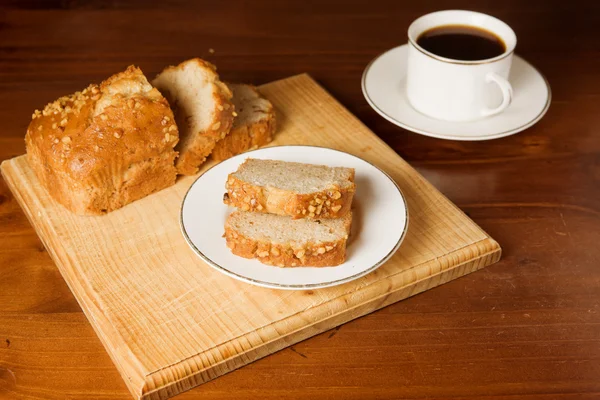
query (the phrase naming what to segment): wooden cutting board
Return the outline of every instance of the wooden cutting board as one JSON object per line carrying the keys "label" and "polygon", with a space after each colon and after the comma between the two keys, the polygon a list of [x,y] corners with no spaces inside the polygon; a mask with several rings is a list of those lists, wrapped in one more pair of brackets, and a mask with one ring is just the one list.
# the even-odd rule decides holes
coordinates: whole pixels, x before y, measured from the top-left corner
{"label": "wooden cutting board", "polygon": [[306,144],[330,147],[354,154],[382,168],[397,182],[407,199],[410,218],[407,236],[399,251],[384,265],[366,277],[337,287],[311,291],[279,291],[252,286],[227,277],[202,262],[188,247],[180,231],[178,216],[183,196],[195,177],[179,179],[176,185],[104,216],[84,217],[73,215],[49,198],[30,169],[24,156],[2,162],[2,174],[42,240],[135,398],[165,399],[302,340],[397,301],[434,287],[498,261],[501,253],[499,245],[307,75],[300,75],[261,86],[261,90],[277,108],[280,128],[273,145]]}

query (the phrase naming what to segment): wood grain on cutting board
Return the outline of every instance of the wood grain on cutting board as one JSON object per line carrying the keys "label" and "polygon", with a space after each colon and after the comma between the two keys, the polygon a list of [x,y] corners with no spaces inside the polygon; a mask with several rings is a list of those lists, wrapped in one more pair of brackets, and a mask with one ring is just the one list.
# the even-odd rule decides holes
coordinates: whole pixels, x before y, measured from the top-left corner
{"label": "wood grain on cutting board", "polygon": [[182,198],[195,177],[181,178],[176,185],[104,216],[94,217],[76,216],[55,203],[39,184],[23,156],[2,163],[2,174],[34,226],[117,367],[134,397],[152,399],[167,398],[308,337],[392,303],[461,276],[497,261],[501,251],[498,244],[425,180],[393,151],[305,74],[261,86],[261,90],[274,104],[278,113],[279,131],[272,145],[305,144],[329,147],[354,154],[382,168],[397,182],[407,199],[409,214],[408,234],[399,251],[382,267],[365,277],[341,286],[311,291],[282,291],[256,287],[237,281],[217,272],[199,259],[188,247],[180,231],[179,214]]}

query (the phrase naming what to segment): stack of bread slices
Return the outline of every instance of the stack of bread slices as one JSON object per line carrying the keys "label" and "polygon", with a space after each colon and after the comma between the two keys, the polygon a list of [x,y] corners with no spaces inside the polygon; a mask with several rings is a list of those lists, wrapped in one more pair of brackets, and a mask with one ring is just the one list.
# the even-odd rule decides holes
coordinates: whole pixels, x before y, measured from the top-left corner
{"label": "stack of bread slices", "polygon": [[211,156],[218,161],[269,143],[275,131],[275,113],[272,105],[251,85],[223,83],[216,72],[215,66],[195,57],[176,66],[167,67],[150,83],[139,68],[132,66],[98,84],[91,84],[85,89],[50,103],[41,111],[34,111],[25,139],[29,164],[41,183],[56,201],[77,214],[104,214],[174,184],[178,175],[189,175],[197,173],[200,166]]}
{"label": "stack of bread slices", "polygon": [[234,254],[246,258],[255,258],[265,264],[281,267],[314,267],[337,266],[346,260],[346,247],[352,220],[351,206],[356,187],[354,180],[355,169],[348,168],[249,158],[233,173],[228,176],[224,198],[225,204],[237,208],[227,217],[225,225],[225,237],[227,245]]}

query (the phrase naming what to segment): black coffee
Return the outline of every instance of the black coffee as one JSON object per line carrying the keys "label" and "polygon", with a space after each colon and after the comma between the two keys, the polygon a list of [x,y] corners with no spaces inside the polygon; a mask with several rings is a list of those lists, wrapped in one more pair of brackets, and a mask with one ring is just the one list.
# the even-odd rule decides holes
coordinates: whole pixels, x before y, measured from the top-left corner
{"label": "black coffee", "polygon": [[503,40],[493,33],[483,29],[471,26],[461,25],[445,25],[430,29],[422,33],[417,39],[417,44],[426,50],[436,55],[443,57],[457,60],[472,61],[483,60],[493,58],[502,54],[507,50]]}

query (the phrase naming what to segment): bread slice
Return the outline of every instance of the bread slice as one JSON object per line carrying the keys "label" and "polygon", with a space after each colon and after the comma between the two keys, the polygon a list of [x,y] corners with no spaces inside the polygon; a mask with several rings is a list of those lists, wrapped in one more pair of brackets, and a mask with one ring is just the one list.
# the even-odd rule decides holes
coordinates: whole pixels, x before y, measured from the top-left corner
{"label": "bread slice", "polygon": [[295,219],[304,218],[322,219],[339,218],[347,214],[350,209],[355,190],[354,178],[355,172],[353,168],[336,167],[270,160],[262,160],[249,158],[239,167],[237,171],[229,175],[226,185],[227,192],[224,196],[224,203],[239,208],[244,211],[250,211],[290,216]]}
{"label": "bread slice", "polygon": [[154,79],[153,84],[168,100],[174,112],[180,135],[180,141],[176,149],[180,153],[175,163],[178,173],[186,175],[195,174],[200,166],[212,151],[217,141],[224,138],[229,132],[232,126],[234,115],[234,107],[231,101],[232,94],[228,87],[219,79],[215,66],[201,59],[195,58],[184,62],[176,66],[170,66],[165,69]]}
{"label": "bread slice", "polygon": [[131,65],[125,71],[115,74],[100,84],[92,84],[85,89],[68,96],[64,96],[49,104],[41,111],[35,110],[25,138],[28,163],[52,198],[76,214],[94,215],[106,213],[174,184],[176,179],[174,160],[177,154],[174,150],[179,138],[173,114],[167,101],[156,88],[152,87],[140,69]]}
{"label": "bread slice", "polygon": [[276,129],[275,114],[272,104],[260,94],[254,86],[243,84],[228,84],[233,94],[233,102],[237,115],[233,122],[233,126],[230,133],[223,139],[217,142],[212,154],[214,160],[221,161],[243,152],[263,146],[271,141]]}
{"label": "bread slice", "polygon": [[257,258],[261,263],[283,267],[310,266],[314,267],[335,266],[344,262],[346,254],[346,244],[350,231],[352,214],[348,213],[340,219],[326,219],[322,220],[304,219],[295,220],[287,216],[239,211],[234,211],[227,219],[225,225],[225,236],[227,244],[233,254],[246,258]]}

